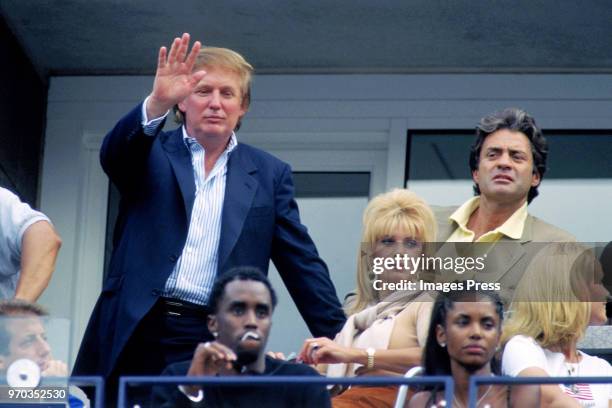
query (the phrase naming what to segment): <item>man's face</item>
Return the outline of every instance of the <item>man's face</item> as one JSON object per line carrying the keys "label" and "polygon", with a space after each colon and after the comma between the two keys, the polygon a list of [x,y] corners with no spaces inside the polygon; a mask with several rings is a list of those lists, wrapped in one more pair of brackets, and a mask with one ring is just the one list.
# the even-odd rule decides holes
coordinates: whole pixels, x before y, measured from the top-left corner
{"label": "man's face", "polygon": [[529,190],[540,183],[540,176],[534,169],[533,156],[529,140],[525,134],[507,129],[501,129],[487,136],[484,142],[480,153],[478,169],[473,172],[473,180],[479,186],[482,196],[486,199],[498,203],[510,203],[520,201],[526,201]]}
{"label": "man's face", "polygon": [[46,332],[42,321],[38,316],[24,317],[9,317],[5,318],[5,322],[0,322],[0,324],[5,324],[8,333],[10,337],[8,348],[8,353],[5,355],[0,355],[0,369],[5,370],[15,361],[19,359],[28,359],[36,363],[40,367],[41,371],[45,371],[48,367],[49,363],[52,359],[50,346],[47,341]]}
{"label": "man's face", "polygon": [[217,341],[225,345],[234,351],[243,365],[250,364],[263,355],[271,326],[272,304],[269,290],[263,283],[256,281],[244,280],[234,280],[227,284],[222,298],[219,303],[216,314],[211,317],[209,323],[209,331],[218,333]]}
{"label": "man's face", "polygon": [[227,138],[231,135],[239,119],[245,114],[247,109],[243,106],[243,99],[240,84],[240,78],[238,74],[232,71],[221,68],[209,67],[205,69],[207,73],[198,84],[192,94],[178,104],[179,108],[184,114],[187,131],[190,136],[197,139],[214,137]]}

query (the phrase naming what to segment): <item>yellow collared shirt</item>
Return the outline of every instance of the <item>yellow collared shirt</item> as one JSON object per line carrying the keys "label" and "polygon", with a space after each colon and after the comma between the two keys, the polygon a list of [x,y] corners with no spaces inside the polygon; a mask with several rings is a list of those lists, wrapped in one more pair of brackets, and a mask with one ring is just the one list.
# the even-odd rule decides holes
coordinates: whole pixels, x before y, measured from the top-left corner
{"label": "yellow collared shirt", "polygon": [[474,241],[475,233],[467,228],[467,224],[470,216],[479,206],[480,197],[477,196],[467,201],[461,206],[449,217],[449,221],[457,224],[457,227],[448,239],[449,242],[478,242],[493,243],[506,236],[512,239],[520,239],[522,235],[528,213],[526,203],[513,213],[511,217],[504,223],[496,229],[487,232]]}

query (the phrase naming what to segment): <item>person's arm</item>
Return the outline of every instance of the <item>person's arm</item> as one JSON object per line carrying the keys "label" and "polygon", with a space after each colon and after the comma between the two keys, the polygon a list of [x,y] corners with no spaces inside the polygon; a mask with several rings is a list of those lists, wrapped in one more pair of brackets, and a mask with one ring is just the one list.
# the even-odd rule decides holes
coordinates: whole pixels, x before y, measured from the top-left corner
{"label": "person's arm", "polygon": [[21,249],[21,261],[20,274],[16,289],[15,298],[26,300],[35,303],[47,286],[50,280],[55,267],[56,258],[61,246],[61,239],[49,222],[45,221],[38,221],[28,227],[24,233],[22,238]]}
{"label": "person's arm", "polygon": [[[193,408],[198,406],[198,404],[193,402],[174,384],[156,384],[152,386],[151,399],[151,406],[161,408]],[[185,375],[186,366],[184,365],[189,362],[179,362],[168,365],[161,374],[162,377],[177,376],[181,376]]]}
{"label": "person's arm", "polygon": [[[299,359],[308,364],[322,364],[353,363],[360,364],[367,367],[368,361],[368,355],[366,349],[341,346],[328,338],[313,338],[306,340],[298,356]],[[376,349],[374,356],[374,368],[379,369],[403,373],[409,368],[420,364],[422,356],[422,350],[419,346],[418,347],[405,348],[386,350],[388,349]]]}
{"label": "person's arm", "polygon": [[197,40],[188,54],[190,35],[186,33],[180,38],[175,38],[169,52],[162,46],[159,51],[156,74],[151,93],[145,100],[145,107],[142,103],[120,120],[104,139],[100,152],[100,160],[104,170],[122,193],[131,191],[139,185],[139,177],[144,169],[147,158],[155,136],[161,129],[164,120],[156,122],[151,130],[143,128],[143,119],[153,119],[162,117],[174,106],[190,95],[206,73],[201,70],[192,73],[201,45]]}
{"label": "person's arm", "polygon": [[346,319],[332,282],[326,265],[320,257],[312,240],[309,235],[305,226],[301,224],[298,212],[298,208],[294,198],[294,188],[289,165],[284,165],[277,183],[275,193],[275,201],[276,223],[274,240],[272,244],[272,259],[300,313],[304,319],[311,333],[317,337],[323,336],[333,338],[341,329]]}
{"label": "person's arm", "polygon": [[[233,370],[232,363],[236,361],[237,357],[235,353],[225,345],[215,341],[198,344],[194,353],[190,366],[186,375],[198,377],[205,376],[215,376],[226,373]],[[200,402],[204,397],[203,392],[201,387],[197,385],[191,385],[189,386],[179,386],[179,388],[192,402]]]}
{"label": "person's arm", "polygon": [[[547,365],[547,360],[544,351],[532,338],[519,335],[511,338],[505,346],[502,357],[502,370],[503,374],[512,376],[539,377],[549,377],[550,375],[546,369]],[[557,384],[540,385],[540,399],[542,407],[579,407],[580,405],[572,398],[565,394]]]}
{"label": "person's arm", "polygon": [[[563,392],[557,384],[540,385],[541,394],[540,392],[541,407],[546,408],[580,408],[581,406],[578,402]],[[521,371],[517,376],[528,377],[549,377],[548,373],[540,367],[530,367]]]}

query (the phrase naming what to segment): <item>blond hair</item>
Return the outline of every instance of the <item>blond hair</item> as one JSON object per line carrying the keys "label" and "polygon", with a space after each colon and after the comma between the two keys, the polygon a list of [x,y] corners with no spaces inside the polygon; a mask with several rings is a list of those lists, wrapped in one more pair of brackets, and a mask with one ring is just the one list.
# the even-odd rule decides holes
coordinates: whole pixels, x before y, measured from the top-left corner
{"label": "blond hair", "polygon": [[[211,69],[220,68],[237,74],[239,78],[241,95],[241,104],[243,108],[248,109],[251,98],[251,88],[253,69],[252,65],[247,62],[242,55],[230,49],[217,47],[202,47],[197,55],[193,70],[194,72],[205,68]],[[174,108],[175,118],[176,122],[182,124],[184,121],[184,115],[179,109],[177,104]],[[240,126],[240,119],[235,129],[238,130]]]}
{"label": "blond hair", "polygon": [[531,337],[543,348],[562,347],[575,343],[582,337],[590,320],[591,306],[588,290],[589,279],[592,279],[597,260],[591,251],[575,243],[554,243],[546,246],[536,255],[527,268],[517,288],[509,310],[510,318],[506,320],[501,341],[503,345],[515,335],[523,335]]}
{"label": "blond hair", "polygon": [[400,231],[409,235],[419,242],[426,243],[435,241],[436,231],[436,224],[434,215],[431,209],[425,201],[414,193],[405,189],[395,189],[389,192],[378,195],[370,201],[364,212],[362,238],[357,261],[357,284],[355,300],[348,307],[347,314],[354,314],[379,301],[378,294],[373,288],[372,259],[373,248],[377,241],[387,235],[391,235]]}

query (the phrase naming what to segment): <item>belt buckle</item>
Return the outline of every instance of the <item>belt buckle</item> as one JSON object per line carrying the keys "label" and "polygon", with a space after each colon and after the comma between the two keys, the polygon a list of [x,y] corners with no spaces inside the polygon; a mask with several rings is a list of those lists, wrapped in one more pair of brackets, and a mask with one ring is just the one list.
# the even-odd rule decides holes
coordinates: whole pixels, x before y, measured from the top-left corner
{"label": "belt buckle", "polygon": [[175,307],[175,308],[180,310],[183,306],[183,304],[181,303],[168,300],[163,300],[166,305],[166,309],[165,311],[167,315],[174,316],[179,316],[183,315],[179,312],[175,312],[170,310],[168,310],[168,306],[171,307]]}

